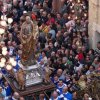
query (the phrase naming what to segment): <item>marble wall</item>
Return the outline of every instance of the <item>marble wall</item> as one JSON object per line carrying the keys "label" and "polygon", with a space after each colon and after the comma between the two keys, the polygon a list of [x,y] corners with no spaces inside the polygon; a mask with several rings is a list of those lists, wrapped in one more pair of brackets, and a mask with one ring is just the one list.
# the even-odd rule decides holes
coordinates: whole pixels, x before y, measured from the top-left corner
{"label": "marble wall", "polygon": [[89,36],[90,46],[95,49],[96,47],[97,42],[100,41],[100,0],[89,0]]}

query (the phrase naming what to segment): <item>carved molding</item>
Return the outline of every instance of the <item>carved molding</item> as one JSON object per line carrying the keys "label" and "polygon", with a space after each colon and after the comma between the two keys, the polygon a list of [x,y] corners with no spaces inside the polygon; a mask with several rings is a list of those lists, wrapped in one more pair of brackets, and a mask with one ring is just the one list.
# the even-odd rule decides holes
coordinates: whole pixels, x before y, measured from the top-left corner
{"label": "carved molding", "polygon": [[93,5],[97,6],[100,6],[100,0],[89,0],[89,3],[90,1]]}

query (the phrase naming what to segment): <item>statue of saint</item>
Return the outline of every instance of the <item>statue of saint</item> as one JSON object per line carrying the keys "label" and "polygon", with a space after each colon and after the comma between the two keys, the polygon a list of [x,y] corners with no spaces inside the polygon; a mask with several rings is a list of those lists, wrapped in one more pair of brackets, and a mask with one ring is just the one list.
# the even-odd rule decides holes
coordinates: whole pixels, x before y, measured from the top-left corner
{"label": "statue of saint", "polygon": [[34,53],[34,51],[36,40],[38,33],[38,27],[36,23],[37,22],[33,22],[30,17],[31,16],[26,16],[26,20],[25,21],[22,25],[21,28],[20,37],[21,43],[23,47],[22,50],[21,63],[26,66],[31,65],[32,65],[34,61],[34,56],[35,58]]}

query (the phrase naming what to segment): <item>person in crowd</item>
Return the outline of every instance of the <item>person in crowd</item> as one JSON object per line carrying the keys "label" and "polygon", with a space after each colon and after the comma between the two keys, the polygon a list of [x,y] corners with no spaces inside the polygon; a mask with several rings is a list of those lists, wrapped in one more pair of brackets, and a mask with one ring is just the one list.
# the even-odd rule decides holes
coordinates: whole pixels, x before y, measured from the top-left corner
{"label": "person in crowd", "polygon": [[69,92],[68,91],[68,87],[66,85],[63,89],[63,96],[69,100],[73,100],[73,95]]}
{"label": "person in crowd", "polygon": [[57,85],[57,90],[56,91],[60,94],[64,93],[63,92],[63,88],[67,85],[61,80],[60,79]]}
{"label": "person in crowd", "polygon": [[19,93],[15,92],[14,93],[11,99],[12,100],[20,100],[20,96]]}

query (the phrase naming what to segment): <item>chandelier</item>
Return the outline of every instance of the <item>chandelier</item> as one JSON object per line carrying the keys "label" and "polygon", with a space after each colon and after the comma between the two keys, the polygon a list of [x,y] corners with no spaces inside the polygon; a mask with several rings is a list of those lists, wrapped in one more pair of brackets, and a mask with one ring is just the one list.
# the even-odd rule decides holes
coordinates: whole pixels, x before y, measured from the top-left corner
{"label": "chandelier", "polygon": [[0,34],[4,34],[5,32],[6,27],[12,25],[10,24],[14,21],[13,20],[12,18],[7,18],[6,15],[2,15],[1,17],[0,26]]}
{"label": "chandelier", "polygon": [[[15,58],[7,56],[9,55],[9,52],[7,51],[7,47],[3,47],[1,48],[2,50],[2,54],[0,56],[0,68],[5,68],[7,70],[11,70],[14,65],[15,67],[17,63],[15,59]],[[6,15],[2,15],[1,17],[0,24],[0,35],[5,34],[6,30],[6,28],[11,26],[11,24],[13,21],[13,19],[11,18],[7,18]]]}
{"label": "chandelier", "polygon": [[7,57],[8,53],[7,48],[5,47],[2,48],[2,53],[0,61],[0,68],[4,68],[8,70],[11,70],[13,66],[14,67],[15,67],[17,63],[14,57]]}

